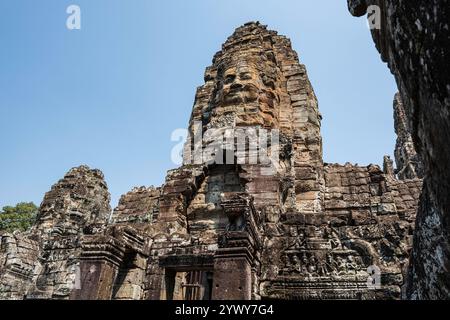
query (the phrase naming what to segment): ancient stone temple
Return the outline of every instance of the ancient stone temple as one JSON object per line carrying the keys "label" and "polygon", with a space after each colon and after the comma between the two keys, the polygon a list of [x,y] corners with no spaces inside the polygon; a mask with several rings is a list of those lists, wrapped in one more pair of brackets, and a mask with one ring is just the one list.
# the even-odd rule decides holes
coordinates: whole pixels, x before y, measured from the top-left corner
{"label": "ancient stone temple", "polygon": [[[159,188],[136,188],[122,197],[117,208],[110,215],[109,196],[102,173],[83,166],[73,169],[47,193],[41,206],[38,221],[31,231],[20,234],[4,234],[1,239],[0,262],[0,299],[167,299],[190,300],[227,299],[400,299],[404,286],[418,201],[422,185],[420,164],[411,141],[400,99],[396,99],[395,117],[399,139],[396,150],[397,172],[389,158],[385,156],[383,169],[376,165],[326,164],[322,158],[321,118],[316,97],[305,70],[288,39],[253,21],[238,28],[227,40],[205,72],[205,84],[198,88],[189,126],[190,137],[184,146],[184,165],[168,173],[164,185]],[[270,141],[253,147],[247,136]],[[244,143],[238,143],[240,133],[244,135]]]}

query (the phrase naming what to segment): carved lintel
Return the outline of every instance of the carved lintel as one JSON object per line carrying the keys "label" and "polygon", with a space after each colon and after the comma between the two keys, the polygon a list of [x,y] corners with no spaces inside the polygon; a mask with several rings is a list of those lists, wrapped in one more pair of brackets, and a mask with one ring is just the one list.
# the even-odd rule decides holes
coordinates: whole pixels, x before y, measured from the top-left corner
{"label": "carved lintel", "polygon": [[253,204],[253,197],[246,193],[229,192],[231,193],[223,193],[221,199],[221,205],[229,220],[229,224],[227,228],[227,235],[225,235],[228,239],[233,232],[248,232],[252,238],[252,245],[256,245],[257,249],[261,248],[261,238],[258,226],[260,223],[260,217]]}
{"label": "carved lintel", "polygon": [[117,266],[119,266],[123,258],[125,253],[125,249],[121,243],[117,239],[106,236],[102,236],[104,237],[90,239],[82,244],[82,251],[80,256],[80,260],[91,260],[106,261],[111,263]]}
{"label": "carved lintel", "polygon": [[190,254],[186,255],[173,255],[163,256],[159,258],[159,265],[162,267],[179,271],[187,270],[188,271],[194,268],[197,270],[205,269],[206,270],[212,270],[214,262],[212,254],[206,255],[197,255]]}

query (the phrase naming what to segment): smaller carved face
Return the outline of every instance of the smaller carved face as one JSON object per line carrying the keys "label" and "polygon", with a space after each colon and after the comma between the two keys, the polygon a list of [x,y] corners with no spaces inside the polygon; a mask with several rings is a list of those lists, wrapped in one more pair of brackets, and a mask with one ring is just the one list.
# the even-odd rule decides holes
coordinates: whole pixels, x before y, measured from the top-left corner
{"label": "smaller carved face", "polygon": [[302,259],[303,263],[308,263],[309,261],[308,257],[307,257],[306,253],[304,253]]}
{"label": "smaller carved face", "polygon": [[327,263],[331,263],[333,260],[333,258],[331,254],[329,253],[327,253],[326,257],[326,261]]}
{"label": "smaller carved face", "polygon": [[292,237],[297,237],[298,235],[298,231],[296,227],[294,226],[295,227],[291,227],[290,233]]}

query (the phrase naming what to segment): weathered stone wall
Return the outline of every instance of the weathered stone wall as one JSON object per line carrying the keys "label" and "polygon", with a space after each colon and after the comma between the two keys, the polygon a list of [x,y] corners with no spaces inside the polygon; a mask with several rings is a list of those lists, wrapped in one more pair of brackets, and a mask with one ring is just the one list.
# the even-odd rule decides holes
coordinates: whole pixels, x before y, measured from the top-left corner
{"label": "weathered stone wall", "polygon": [[406,297],[414,299],[450,299],[450,240],[449,236],[450,214],[450,151],[448,142],[450,138],[450,124],[448,112],[450,105],[450,76],[449,63],[450,33],[449,29],[450,13],[449,0],[348,0],[349,10],[353,15],[360,16],[366,14],[368,6],[375,5],[380,8],[381,28],[372,30],[373,38],[383,61],[387,62],[396,79],[405,108],[405,112],[416,149],[424,163],[424,187],[417,219],[413,253],[412,253],[408,292]]}
{"label": "weathered stone wall", "polygon": [[37,274],[40,270],[41,266],[38,260],[39,256],[39,242],[29,238],[26,234],[13,234],[5,233],[0,238],[0,299],[23,299],[26,294],[33,286]]}
{"label": "weathered stone wall", "polygon": [[[272,263],[263,265],[262,280],[262,296],[295,299],[333,299],[340,298],[349,299],[400,298],[411,245],[414,220],[421,183],[420,179],[399,181],[381,171],[378,166],[359,167],[349,164],[344,165],[324,165],[325,177],[324,211],[320,213],[285,212],[278,224],[267,224],[266,234],[267,240],[264,250],[266,257]],[[378,290],[367,290],[367,269],[370,265],[380,268],[382,287]]]}
{"label": "weathered stone wall", "polygon": [[144,224],[148,224],[157,219],[159,212],[159,200],[161,193],[161,189],[153,187],[138,187],[140,188],[135,188],[121,197],[118,205],[114,210],[112,218],[112,223],[117,224],[122,223]]}

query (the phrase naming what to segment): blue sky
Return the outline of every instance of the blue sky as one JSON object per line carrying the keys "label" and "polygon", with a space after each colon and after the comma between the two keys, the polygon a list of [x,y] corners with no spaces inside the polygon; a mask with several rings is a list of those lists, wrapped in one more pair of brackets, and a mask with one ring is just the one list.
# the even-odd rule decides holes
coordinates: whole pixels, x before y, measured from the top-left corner
{"label": "blue sky", "polygon": [[[0,4],[0,151],[0,207],[23,201],[41,202],[46,191],[72,167],[84,164],[103,170],[112,196],[112,207],[116,206],[119,197],[134,186],[162,184],[167,170],[175,167],[170,158],[170,151],[177,142],[171,142],[170,135],[174,129],[186,127],[192,107],[196,87],[202,84],[205,67],[211,64],[212,57],[235,28],[248,21],[258,20],[291,39],[302,63],[306,64],[324,119],[322,125],[325,161],[338,163],[381,164],[383,155],[393,153],[395,138],[393,127],[392,102],[396,87],[393,77],[379,58],[364,19],[353,18],[348,12],[345,0],[215,0],[70,0],[2,0]],[[81,30],[67,30],[66,25],[66,9],[71,3],[81,7]]]}

